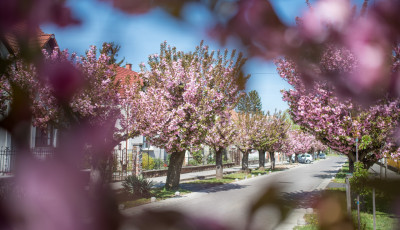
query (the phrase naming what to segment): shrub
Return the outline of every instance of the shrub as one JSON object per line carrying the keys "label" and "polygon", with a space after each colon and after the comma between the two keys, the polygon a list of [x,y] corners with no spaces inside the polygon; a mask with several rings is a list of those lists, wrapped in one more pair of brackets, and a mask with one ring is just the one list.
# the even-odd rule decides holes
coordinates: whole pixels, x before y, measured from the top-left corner
{"label": "shrub", "polygon": [[188,165],[192,166],[196,166],[200,164],[194,159],[190,159],[192,160],[189,160]]}
{"label": "shrub", "polygon": [[123,187],[126,192],[130,194],[135,198],[147,198],[151,197],[151,188],[153,184],[152,182],[146,179],[142,176],[130,175],[132,176],[128,176],[122,184]]}
{"label": "shrub", "polygon": [[165,164],[163,160],[158,158],[155,158],[154,161],[154,165],[155,165],[154,167],[158,169],[163,168],[164,168],[164,164]]}
{"label": "shrub", "polygon": [[145,170],[150,170],[154,169],[155,165],[154,159],[147,154],[149,153],[143,153],[142,156],[142,169]]}
{"label": "shrub", "polygon": [[364,168],[363,164],[360,162],[356,162],[354,165],[354,169],[353,176],[354,177],[350,178],[350,182],[352,191],[357,193],[361,195],[366,195],[371,191],[365,185],[367,184],[368,178],[368,174],[369,176],[368,170]]}
{"label": "shrub", "polygon": [[197,161],[195,162],[197,163],[192,165],[197,165],[202,163],[203,159],[203,151],[201,150],[196,152],[191,153],[194,161]]}

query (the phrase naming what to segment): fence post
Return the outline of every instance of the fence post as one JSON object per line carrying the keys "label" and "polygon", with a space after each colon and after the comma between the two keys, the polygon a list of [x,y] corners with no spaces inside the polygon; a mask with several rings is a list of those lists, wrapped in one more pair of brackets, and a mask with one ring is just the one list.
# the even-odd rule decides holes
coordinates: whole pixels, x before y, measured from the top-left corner
{"label": "fence post", "polygon": [[387,163],[387,159],[385,156],[385,179],[387,179],[387,171],[388,167]]}
{"label": "fence post", "polygon": [[375,198],[375,189],[374,187],[372,191],[373,205],[373,230],[376,230],[376,213]]}
{"label": "fence post", "polygon": [[347,209],[348,214],[351,218],[351,197],[350,186],[349,179],[347,176],[345,180],[346,182],[346,193]]}

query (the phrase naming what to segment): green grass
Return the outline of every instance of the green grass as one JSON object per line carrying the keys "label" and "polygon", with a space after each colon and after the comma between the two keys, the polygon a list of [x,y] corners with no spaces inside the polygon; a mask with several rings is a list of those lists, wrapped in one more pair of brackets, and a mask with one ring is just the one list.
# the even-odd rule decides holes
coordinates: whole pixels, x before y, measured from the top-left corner
{"label": "green grass", "polygon": [[[175,195],[176,190],[167,190],[164,188],[155,188],[151,190],[152,197],[156,197],[157,202],[158,201],[174,197]],[[124,206],[125,209],[128,208],[134,207],[149,203],[151,202],[151,199],[149,198],[138,198],[140,199],[130,200],[128,199],[127,201],[125,198],[125,201],[121,202]],[[191,191],[183,189],[179,189],[178,191],[179,191],[181,196],[187,194],[191,192]]]}
{"label": "green grass", "polygon": [[[376,211],[376,229],[384,230],[388,230],[395,229],[396,225],[397,224],[395,219],[390,217],[392,216],[387,213],[383,212]],[[372,213],[360,212],[361,216],[360,221],[361,219],[361,229],[373,229],[373,215]],[[354,223],[357,227],[357,210],[352,212]]]}
{"label": "green grass", "polygon": [[333,181],[333,182],[340,183],[345,183],[345,179],[347,175],[349,172],[349,165],[347,161],[343,166],[341,170],[337,173],[334,180]]}
{"label": "green grass", "polygon": [[258,176],[258,174],[264,175],[270,173],[268,172],[282,171],[286,169],[279,168],[275,168],[277,169],[271,171],[270,169],[260,170],[259,169],[253,170],[249,174],[242,172],[240,172],[229,174],[224,175],[222,179],[211,178],[207,179],[197,180],[189,182],[187,183],[202,184],[225,184],[234,182],[236,179],[243,180],[247,175],[247,178],[251,178],[253,176],[251,175]]}
{"label": "green grass", "polygon": [[305,214],[304,218],[306,222],[306,225],[302,226],[297,226],[293,229],[296,230],[317,230],[318,228],[318,224],[317,215],[315,214]]}
{"label": "green grass", "polygon": [[328,188],[325,190],[334,191],[341,191],[345,192],[346,190],[346,188]]}
{"label": "green grass", "polygon": [[[379,230],[389,230],[394,229],[397,223],[396,223],[395,219],[391,218],[387,213],[381,212],[376,212],[376,229]],[[297,226],[293,229],[295,230],[315,230],[319,229],[318,226],[317,214],[307,214],[304,216],[305,222],[306,220],[306,225],[302,226]],[[373,215],[369,213],[361,212],[361,229],[363,229],[368,230],[373,229]],[[355,226],[356,224],[357,226],[357,212],[353,210],[352,214]]]}
{"label": "green grass", "polygon": [[210,179],[197,180],[189,182],[189,183],[202,184],[223,184],[230,183],[234,182],[236,178],[240,180],[242,180],[247,176],[248,178],[252,176],[250,174],[242,173],[231,173],[233,174],[228,174],[223,176],[223,179],[209,178]]}
{"label": "green grass", "polygon": [[[386,230],[393,229],[397,226],[396,219],[393,218],[392,208],[393,203],[393,199],[389,196],[382,193],[377,192],[375,198],[376,202],[376,229]],[[361,229],[373,229],[373,225],[372,194],[370,193],[361,198],[361,212],[360,210],[361,218]],[[357,215],[356,206],[353,201],[352,206],[352,213],[354,224],[357,225]],[[345,193],[345,188],[330,188],[326,190],[336,191],[340,191]]]}

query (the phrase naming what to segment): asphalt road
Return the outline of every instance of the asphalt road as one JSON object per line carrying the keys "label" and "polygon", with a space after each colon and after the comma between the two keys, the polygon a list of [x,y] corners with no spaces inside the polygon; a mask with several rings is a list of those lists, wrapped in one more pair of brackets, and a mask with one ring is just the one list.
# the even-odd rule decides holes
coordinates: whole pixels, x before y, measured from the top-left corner
{"label": "asphalt road", "polygon": [[[244,229],[247,215],[252,204],[258,199],[261,194],[273,185],[280,186],[280,194],[285,202],[296,201],[300,201],[295,208],[308,208],[312,206],[313,199],[318,193],[318,189],[325,187],[330,179],[337,173],[338,167],[346,161],[346,157],[330,157],[330,158],[318,161],[308,165],[303,165],[283,171],[257,177],[192,193],[182,197],[170,199],[133,208],[122,211],[122,213],[129,216],[139,214],[145,209],[158,210],[177,210],[193,216],[213,219],[233,229]],[[261,210],[257,215],[252,229],[272,229],[276,227],[279,213],[272,207]]]}

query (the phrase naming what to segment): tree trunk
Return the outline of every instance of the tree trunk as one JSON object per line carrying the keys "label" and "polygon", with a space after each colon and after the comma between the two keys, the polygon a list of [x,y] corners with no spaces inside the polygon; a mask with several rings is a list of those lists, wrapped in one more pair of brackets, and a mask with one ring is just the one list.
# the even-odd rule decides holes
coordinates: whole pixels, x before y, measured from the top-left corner
{"label": "tree trunk", "polygon": [[261,150],[258,150],[259,154],[259,170],[264,170],[265,168],[265,152]]}
{"label": "tree trunk", "polygon": [[222,179],[223,177],[223,162],[222,158],[223,154],[223,150],[222,148],[217,151],[216,152],[216,179]]}
{"label": "tree trunk", "polygon": [[290,164],[294,163],[292,161],[292,155],[290,155],[289,158],[289,164]]}
{"label": "tree trunk", "polygon": [[185,155],[185,151],[180,151],[182,152],[175,152],[171,154],[170,160],[168,168],[167,177],[165,187],[168,190],[172,190],[179,189],[180,175],[181,170]]}
{"label": "tree trunk", "polygon": [[270,152],[271,164],[271,170],[274,170],[275,168],[275,153],[274,152]]}
{"label": "tree trunk", "polygon": [[348,156],[349,164],[349,172],[352,173],[354,172],[354,162],[352,158]]}
{"label": "tree trunk", "polygon": [[249,153],[250,152],[246,151],[243,153],[242,162],[242,170],[244,171],[248,171],[248,167],[249,163],[248,162]]}

